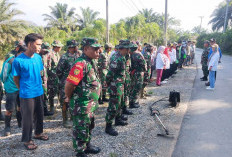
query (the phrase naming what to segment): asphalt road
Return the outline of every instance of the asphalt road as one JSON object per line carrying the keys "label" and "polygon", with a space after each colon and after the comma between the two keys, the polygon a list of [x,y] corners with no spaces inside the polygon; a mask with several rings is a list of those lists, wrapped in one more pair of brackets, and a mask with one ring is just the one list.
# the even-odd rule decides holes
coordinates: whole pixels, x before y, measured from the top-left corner
{"label": "asphalt road", "polygon": [[222,61],[217,72],[217,78],[214,91],[209,91],[205,89],[204,82],[200,81],[200,77],[202,77],[202,72],[200,62],[200,57],[202,50],[198,51],[196,55],[197,69],[197,73],[193,88],[192,94],[188,108],[183,120],[180,133],[172,157],[232,157],[232,57],[223,55]]}

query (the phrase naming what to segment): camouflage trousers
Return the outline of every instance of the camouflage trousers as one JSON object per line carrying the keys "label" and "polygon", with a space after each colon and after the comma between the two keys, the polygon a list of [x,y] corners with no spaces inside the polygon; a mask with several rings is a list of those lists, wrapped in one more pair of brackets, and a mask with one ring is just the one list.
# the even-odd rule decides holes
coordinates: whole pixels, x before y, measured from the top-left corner
{"label": "camouflage trousers", "polygon": [[[87,145],[87,143],[89,143],[91,139],[91,132],[95,125],[94,120],[94,116],[89,116],[89,114],[82,114],[80,115],[72,115],[73,125],[73,147],[78,153],[82,152],[86,149]],[[93,115],[92,113],[91,115]]]}
{"label": "camouflage trousers", "polygon": [[54,99],[55,95],[58,94],[58,78],[48,78],[48,99],[51,100],[49,99]]}
{"label": "camouflage trousers", "polygon": [[209,73],[208,66],[206,65],[202,65],[203,76],[204,75],[206,77],[208,77]]}
{"label": "camouflage trousers", "polygon": [[123,91],[120,91],[122,92],[118,92],[117,94],[110,94],[109,105],[107,109],[106,118],[105,117],[106,123],[108,123],[112,124],[114,119],[116,119],[114,118],[121,115],[121,107],[123,99]]}
{"label": "camouflage trousers", "polygon": [[58,92],[59,96],[59,100],[61,107],[61,109],[65,99],[65,83],[63,84],[59,84],[59,91]]}
{"label": "camouflage trousers", "polygon": [[131,88],[129,98],[129,102],[136,103],[140,102],[139,101],[139,97],[140,91],[141,90],[143,86],[144,72],[135,72],[134,75],[131,76]]}
{"label": "camouflage trousers", "polygon": [[128,106],[129,102],[129,98],[131,86],[131,80],[130,79],[126,79],[124,86],[124,95],[122,101],[121,108],[123,108],[127,106]]}
{"label": "camouflage trousers", "polygon": [[107,87],[106,80],[106,76],[107,72],[106,74],[107,70],[106,69],[102,69],[101,73],[100,71],[99,73],[100,81],[102,86],[102,90],[100,94],[100,98],[103,98],[101,97],[106,96]]}
{"label": "camouflage trousers", "polygon": [[144,73],[143,87],[141,88],[145,88],[149,83],[151,73],[151,69],[150,68],[145,72]]}

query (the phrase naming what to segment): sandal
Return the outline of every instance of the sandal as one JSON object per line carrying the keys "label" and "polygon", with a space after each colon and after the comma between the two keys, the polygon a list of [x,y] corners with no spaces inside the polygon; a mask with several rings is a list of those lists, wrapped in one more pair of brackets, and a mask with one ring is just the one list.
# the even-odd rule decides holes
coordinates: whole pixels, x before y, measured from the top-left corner
{"label": "sandal", "polygon": [[49,137],[46,135],[40,134],[42,135],[32,137],[35,139],[36,139],[40,140],[45,141],[49,140]]}
{"label": "sandal", "polygon": [[28,143],[24,143],[25,148],[28,150],[35,150],[38,146],[31,141]]}

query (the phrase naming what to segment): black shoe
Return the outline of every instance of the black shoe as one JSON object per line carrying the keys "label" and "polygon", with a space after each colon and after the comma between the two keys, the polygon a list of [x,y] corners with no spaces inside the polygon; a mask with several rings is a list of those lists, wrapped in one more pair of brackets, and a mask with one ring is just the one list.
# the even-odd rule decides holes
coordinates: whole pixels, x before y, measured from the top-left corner
{"label": "black shoe", "polygon": [[117,118],[115,118],[115,126],[124,126],[128,125],[128,123],[124,121],[119,117]]}
{"label": "black shoe", "polygon": [[205,86],[210,86],[210,82],[206,82],[208,83],[205,83]]}
{"label": "black shoe", "polygon": [[119,133],[115,130],[114,129],[112,126],[112,124],[107,123],[106,125],[105,132],[110,135],[113,136],[117,136],[118,134]]}
{"label": "black shoe", "polygon": [[11,125],[10,127],[11,116],[5,116],[5,123],[4,136],[9,136],[11,133]]}
{"label": "black shoe", "polygon": [[4,121],[5,120],[5,116],[4,118],[3,114],[0,113],[0,121]]}
{"label": "black shoe", "polygon": [[133,112],[128,110],[127,108],[123,108],[122,113],[126,115],[133,115]]}
{"label": "black shoe", "polygon": [[88,156],[84,153],[86,152],[81,152],[83,153],[78,153],[77,152],[76,157],[86,157]]}
{"label": "black shoe", "polygon": [[204,79],[204,76],[200,78],[201,80]]}
{"label": "black shoe", "polygon": [[201,79],[201,81],[208,81],[207,77],[203,77],[205,78]]}
{"label": "black shoe", "polygon": [[100,97],[98,101],[99,103],[100,104],[104,104],[104,103]]}
{"label": "black shoe", "polygon": [[126,121],[128,120],[128,117],[122,114],[121,116],[121,120]]}
{"label": "black shoe", "polygon": [[141,106],[137,103],[130,103],[129,106],[129,108],[139,108]]}
{"label": "black shoe", "polygon": [[44,109],[44,116],[52,116],[54,113],[51,112],[46,109],[45,111]]}
{"label": "black shoe", "polygon": [[103,95],[102,101],[104,102],[108,102],[110,100],[108,99],[104,96]]}
{"label": "black shoe", "polygon": [[89,143],[88,142],[86,150],[84,152],[87,154],[96,154],[100,152],[102,150],[98,147],[93,146]]}

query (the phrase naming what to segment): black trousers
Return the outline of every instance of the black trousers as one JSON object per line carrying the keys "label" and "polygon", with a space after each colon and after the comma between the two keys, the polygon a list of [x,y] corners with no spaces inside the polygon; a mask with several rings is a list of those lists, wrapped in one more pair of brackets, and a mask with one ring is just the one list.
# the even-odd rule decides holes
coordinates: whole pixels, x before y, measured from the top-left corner
{"label": "black trousers", "polygon": [[43,133],[43,119],[44,115],[43,102],[43,95],[33,98],[20,98],[20,109],[22,117],[22,142],[28,142],[33,139],[32,138],[33,122],[35,131],[34,134],[37,135]]}

